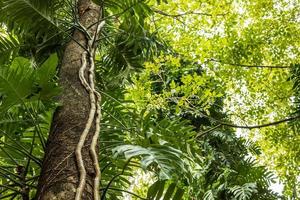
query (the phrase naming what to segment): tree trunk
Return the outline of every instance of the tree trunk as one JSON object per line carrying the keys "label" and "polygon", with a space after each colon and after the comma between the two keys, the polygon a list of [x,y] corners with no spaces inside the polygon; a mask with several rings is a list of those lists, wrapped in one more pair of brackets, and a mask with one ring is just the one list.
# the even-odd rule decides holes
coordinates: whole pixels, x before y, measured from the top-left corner
{"label": "tree trunk", "polygon": [[[62,94],[59,99],[61,106],[55,111],[47,144],[37,191],[36,199],[41,200],[69,200],[75,198],[76,189],[79,183],[79,173],[75,155],[75,150],[88,118],[90,109],[90,101],[88,93],[81,83],[79,77],[79,70],[82,65],[82,56],[88,45],[86,34],[79,30],[75,30],[72,35],[73,39],[66,45],[59,74],[59,82],[63,90]],[[90,0],[78,0],[78,15],[81,25],[87,29],[90,35],[95,35],[101,13],[101,8]],[[82,151],[83,160],[87,174],[85,187],[83,192],[82,199],[93,199],[93,179],[95,176],[95,172],[92,160],[89,152],[89,148],[95,128],[94,122],[85,141]],[[91,67],[89,61],[87,67]],[[86,72],[85,77],[88,80]]]}

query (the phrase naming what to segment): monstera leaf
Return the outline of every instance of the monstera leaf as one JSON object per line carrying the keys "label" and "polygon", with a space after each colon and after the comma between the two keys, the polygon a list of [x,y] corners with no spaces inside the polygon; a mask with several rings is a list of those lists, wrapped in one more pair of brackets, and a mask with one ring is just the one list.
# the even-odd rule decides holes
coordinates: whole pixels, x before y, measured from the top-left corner
{"label": "monstera leaf", "polygon": [[140,158],[142,168],[146,169],[152,166],[159,168],[159,176],[161,180],[171,179],[175,174],[179,175],[186,171],[184,165],[182,152],[176,149],[169,146],[159,145],[154,145],[146,148],[141,146],[133,145],[122,145],[117,147],[112,150],[115,156],[119,155],[124,154],[125,158],[128,159],[135,157]]}

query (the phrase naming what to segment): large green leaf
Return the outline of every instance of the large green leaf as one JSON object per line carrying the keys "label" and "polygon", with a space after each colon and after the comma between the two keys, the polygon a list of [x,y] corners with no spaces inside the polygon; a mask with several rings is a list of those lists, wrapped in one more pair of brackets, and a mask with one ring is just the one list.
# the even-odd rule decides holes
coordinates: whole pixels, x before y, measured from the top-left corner
{"label": "large green leaf", "polygon": [[54,5],[51,1],[31,0],[4,0],[0,2],[1,8],[0,21],[8,22],[6,24],[14,27],[18,27],[23,30],[32,31],[36,31],[41,33],[45,33],[57,25],[53,20],[53,14],[56,8],[52,5]]}
{"label": "large green leaf", "polygon": [[128,159],[135,157],[139,157],[141,160],[141,166],[145,169],[153,165],[158,167],[159,171],[159,176],[161,180],[170,179],[175,175],[179,176],[179,175],[184,173],[186,170],[184,165],[182,152],[176,149],[169,146],[159,145],[154,145],[146,148],[141,146],[133,145],[123,145],[116,147],[112,150],[115,156],[122,154],[124,154],[125,158]]}
{"label": "large green leaf", "polygon": [[245,183],[244,185],[240,186],[235,186],[230,189],[230,192],[232,192],[234,196],[235,199],[240,200],[246,200],[250,199],[253,194],[257,192],[257,187],[255,183]]}
{"label": "large green leaf", "polygon": [[19,47],[19,43],[15,36],[12,36],[14,35],[8,33],[0,28],[0,64],[6,62],[10,60],[10,57],[14,54],[15,56],[18,51]]}
{"label": "large green leaf", "polygon": [[55,96],[61,91],[57,84],[53,79],[54,79],[57,71],[56,72],[58,62],[58,58],[56,54],[52,54],[36,71],[36,76],[37,74],[36,81],[37,83],[40,88],[40,94],[39,92],[40,97],[44,100],[46,100]]}
{"label": "large green leaf", "polygon": [[181,200],[183,196],[184,192],[184,190],[178,187],[176,187],[176,183],[171,182],[169,183],[164,180],[159,180],[150,186],[147,192],[147,199],[152,200],[159,200],[163,199],[164,200]]}
{"label": "large green leaf", "polygon": [[56,68],[58,60],[55,54],[49,57],[42,65],[41,67],[35,70],[32,66],[31,61],[25,58],[19,57],[14,59],[10,66],[1,68],[0,71],[0,91],[1,101],[0,110],[4,111],[9,109],[13,105],[21,104],[25,105],[25,103],[33,100],[39,98],[44,100],[48,100],[59,93],[60,90],[53,80],[56,73]]}
{"label": "large green leaf", "polygon": [[208,190],[208,192],[207,190],[203,197],[203,200],[215,200],[214,194],[212,190]]}
{"label": "large green leaf", "polygon": [[9,109],[12,105],[24,103],[27,99],[28,96],[34,92],[34,70],[31,66],[30,60],[23,58],[19,57],[15,58],[10,67],[3,67],[0,71],[0,94],[2,98],[1,103],[1,107],[0,107],[2,111]]}

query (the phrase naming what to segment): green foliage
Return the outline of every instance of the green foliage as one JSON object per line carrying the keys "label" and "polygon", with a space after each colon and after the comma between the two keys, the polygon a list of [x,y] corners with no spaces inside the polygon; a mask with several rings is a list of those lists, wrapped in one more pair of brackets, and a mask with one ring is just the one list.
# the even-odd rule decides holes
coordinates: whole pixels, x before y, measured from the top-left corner
{"label": "green foliage", "polygon": [[[21,29],[26,31],[29,28],[35,28],[31,31],[39,32],[40,31],[45,32],[51,30],[52,23],[50,14],[48,9],[56,9],[55,7],[51,7],[50,1],[24,0],[18,0],[14,1],[10,0],[2,0],[1,3],[1,12],[0,21],[7,21],[9,25],[16,26]],[[14,27],[9,27],[12,28]]]}
{"label": "green foliage", "polygon": [[144,1],[138,0],[128,0],[124,1],[105,1],[103,5],[107,7],[106,11],[106,15],[108,15],[105,28],[100,39],[102,43],[102,47],[100,52],[99,67],[100,65],[99,73],[101,73],[101,79],[107,84],[105,87],[115,86],[130,76],[130,74],[141,70],[143,66],[143,62],[150,59],[164,49],[164,44],[162,40],[157,37],[158,33],[150,30],[149,23],[149,19],[152,13],[151,8]]}
{"label": "green foliage", "polygon": [[0,59],[0,64],[1,64],[7,61],[7,59],[16,54],[19,48],[19,43],[17,39],[11,34],[8,34],[0,29],[0,50],[1,54]]}
{"label": "green foliage", "polygon": [[152,164],[157,165],[157,171],[159,171],[159,177],[161,180],[170,179],[176,174],[178,176],[186,171],[184,166],[182,152],[174,148],[162,145],[151,145],[150,147],[144,148],[140,146],[128,145],[124,145],[116,147],[112,150],[115,157],[120,154],[124,154],[125,158],[128,159],[138,156],[142,157],[141,162],[141,167],[145,169],[150,168]]}
{"label": "green foliage", "polygon": [[[2,0],[0,3],[1,7],[0,12],[0,23],[5,31],[7,36],[6,38],[11,38],[10,45],[0,49],[1,56],[6,54],[8,59],[11,55],[13,59],[17,54],[20,56],[33,58],[40,64],[51,54],[59,51],[65,41],[70,39],[69,31],[71,27],[70,24],[71,12],[64,12],[71,8],[68,1],[62,1],[58,0],[52,1],[44,0],[46,1],[36,0],[19,0],[15,1],[7,0]],[[16,38],[13,41],[12,38]],[[2,41],[0,44],[4,44]],[[2,35],[1,38],[4,38]]]}
{"label": "green foliage", "polygon": [[[300,65],[298,64],[294,64],[296,65],[292,65],[291,68],[292,68],[291,71],[292,74],[291,79],[293,82],[293,89],[295,93],[295,99],[296,97],[295,102],[296,106],[298,106],[299,108],[300,103],[299,99],[300,93],[300,78],[299,80],[300,74]],[[299,112],[300,109],[297,108],[296,112]]]}
{"label": "green foliage", "polygon": [[234,198],[238,199],[245,200],[251,199],[252,193],[256,193],[257,192],[256,188],[256,184],[252,183],[247,183],[241,186],[235,186],[230,189],[230,192],[232,192],[234,196]]}
{"label": "green foliage", "polygon": [[[169,184],[164,181],[157,180],[154,184],[149,187],[147,195],[147,199],[151,200],[154,199],[158,200],[160,199],[167,200],[171,199],[176,200],[181,200],[183,196],[184,192],[184,190],[175,186],[177,185],[174,183]],[[164,192],[165,190],[165,194]]]}
{"label": "green foliage", "polygon": [[[297,18],[299,11],[297,7],[298,1],[274,1],[265,0],[261,1],[206,1],[202,2],[190,0],[188,4],[183,1],[171,2],[154,7],[164,12],[156,12],[155,22],[159,25],[160,35],[169,42],[173,49],[183,57],[196,61],[205,69],[204,71],[220,83],[218,88],[223,92],[222,109],[235,124],[261,124],[285,118],[293,113],[293,108],[295,104],[291,81],[286,81],[291,76],[289,69],[294,63],[299,63],[299,44],[296,36],[299,32],[299,26]],[[286,185],[299,185],[292,177],[298,177],[299,173],[296,166],[300,164],[295,158],[299,152],[298,138],[293,127],[293,123],[288,124],[282,124],[276,128],[270,127],[258,130],[242,131],[243,135],[256,142],[261,148],[262,153],[258,158],[274,171]],[[297,194],[295,186],[285,187],[285,194],[291,198]],[[294,174],[286,179],[284,174]],[[160,98],[159,105],[165,106]],[[270,66],[278,66],[283,68],[271,68]],[[221,104],[213,104],[214,108]],[[203,108],[201,104],[196,110]],[[225,121],[223,117],[216,118]],[[153,101],[153,105],[159,104]],[[136,101],[139,103],[144,101]]]}
{"label": "green foliage", "polygon": [[20,57],[20,58],[15,58],[10,67],[5,68],[1,70],[0,78],[1,78],[0,92],[2,99],[1,104],[2,112],[8,109],[13,105],[20,104],[29,99],[31,99],[27,97],[33,93],[34,93],[34,81],[33,68],[32,68],[29,60]]}
{"label": "green foliage", "polygon": [[0,164],[0,199],[5,199],[9,197],[18,198],[24,195],[34,196],[35,188],[37,184],[38,177],[44,151],[45,143],[50,126],[55,105],[52,98],[58,95],[59,91],[58,86],[53,82],[56,75],[57,57],[54,53],[40,67],[36,68],[30,60],[22,57],[18,57],[13,60],[9,66],[1,66],[0,79],[0,94],[1,98],[0,103],[1,116],[0,131],[0,147],[1,151]]}
{"label": "green foliage", "polygon": [[209,190],[204,194],[203,199],[206,200],[215,200],[215,198],[212,190]]}
{"label": "green foliage", "polygon": [[[267,168],[275,170],[276,174],[285,184],[285,196],[295,199],[299,197],[299,161],[297,157],[299,153],[299,121],[263,129],[237,132],[217,122],[230,120],[236,124],[259,124],[283,118],[290,114],[299,112],[299,37],[299,12],[296,1],[255,0],[251,1],[166,1],[118,0],[96,1],[98,5],[104,5],[104,18],[106,24],[100,35],[96,63],[97,82],[103,96],[100,145],[101,189],[102,199],[124,199],[124,192],[136,198],[159,199],[229,199],[240,200],[255,199],[272,200],[283,198],[268,189],[276,178]],[[0,199],[17,199],[24,195],[34,196],[46,139],[56,105],[54,99],[59,93],[55,75],[63,44],[70,39],[70,31],[79,27],[75,14],[76,8],[72,1],[12,0],[0,0],[0,8],[0,65]],[[137,168],[150,174],[152,180],[141,186],[132,184]]]}
{"label": "green foliage", "polygon": [[35,70],[29,60],[25,58],[19,57],[15,58],[12,62],[10,66],[2,68],[0,72],[0,77],[1,81],[0,83],[1,107],[1,111],[4,112],[14,105],[23,105],[28,102],[36,100],[36,97],[46,100],[53,97],[57,95],[59,90],[55,83],[52,81],[56,73],[57,59],[57,55],[52,55],[41,67]]}
{"label": "green foliage", "polygon": [[[104,115],[103,116],[103,120],[107,123],[103,123],[102,128],[102,138],[104,147],[101,157],[105,158],[101,163],[102,168],[106,168],[106,164],[115,169],[122,169],[122,166],[115,161],[124,159],[124,162],[135,163],[134,166],[149,171],[153,171],[159,180],[176,180],[182,175],[188,177],[189,173],[186,169],[185,156],[180,150],[176,149],[171,146],[167,146],[167,142],[172,142],[173,137],[165,133],[168,132],[176,135],[175,131],[183,136],[189,135],[190,128],[182,126],[184,123],[176,123],[167,118],[157,121],[155,113],[140,113],[136,110],[125,105],[131,102],[118,101],[114,98],[106,93],[102,93],[111,101],[104,101],[106,102],[103,106]],[[111,175],[105,169],[102,174],[103,180],[110,179]],[[168,187],[164,188],[157,188],[151,192],[155,195],[160,191],[168,190]],[[123,180],[119,180],[118,184],[121,184],[123,187],[129,184],[124,182]],[[183,192],[181,189],[178,189],[178,199]],[[127,171],[130,169],[129,165],[125,167]],[[137,145],[128,145],[128,142],[132,143]],[[129,176],[132,174],[129,173],[123,176]],[[173,193],[166,195],[166,198]],[[104,160],[111,160],[108,162]]]}

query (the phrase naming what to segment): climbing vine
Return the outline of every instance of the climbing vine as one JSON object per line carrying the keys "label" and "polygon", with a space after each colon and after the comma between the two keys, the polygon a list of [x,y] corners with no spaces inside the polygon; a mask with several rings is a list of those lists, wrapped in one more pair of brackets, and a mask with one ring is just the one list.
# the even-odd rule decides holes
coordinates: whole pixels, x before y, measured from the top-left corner
{"label": "climbing vine", "polygon": [[[75,151],[77,166],[78,164],[79,172],[80,176],[79,183],[76,193],[75,199],[80,200],[84,190],[86,181],[86,172],[81,152],[87,137],[87,136],[91,129],[93,122],[95,122],[95,130],[90,147],[90,151],[93,162],[95,172],[93,192],[95,200],[99,200],[99,192],[100,170],[97,153],[96,152],[97,141],[99,136],[100,128],[101,110],[100,103],[101,99],[101,95],[96,90],[94,81],[95,77],[94,72],[95,66],[94,62],[95,50],[95,43],[97,39],[97,36],[101,29],[104,25],[106,21],[103,21],[97,25],[96,31],[93,37],[87,36],[88,40],[88,45],[87,50],[89,51],[84,51],[81,58],[82,64],[81,68],[79,70],[79,78],[82,84],[89,94],[90,102],[90,110],[87,122],[83,131],[81,135]],[[85,75],[86,72],[88,72],[88,81],[86,80]],[[87,70],[87,63],[89,62],[90,66]],[[83,33],[88,34],[87,29]],[[87,56],[89,60],[87,61]]]}

